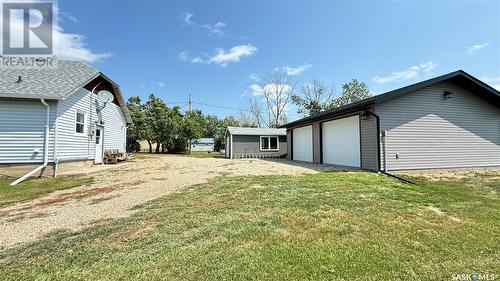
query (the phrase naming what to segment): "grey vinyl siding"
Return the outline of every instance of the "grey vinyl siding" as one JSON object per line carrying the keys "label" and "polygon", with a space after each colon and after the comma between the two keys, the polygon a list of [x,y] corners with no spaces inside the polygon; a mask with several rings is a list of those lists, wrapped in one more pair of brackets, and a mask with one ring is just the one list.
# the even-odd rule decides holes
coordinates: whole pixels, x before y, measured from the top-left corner
{"label": "grey vinyl siding", "polygon": [[233,135],[233,143],[232,147],[233,149],[232,153],[234,158],[239,158],[243,155],[248,154],[256,154],[274,156],[283,156],[287,154],[287,145],[286,136],[279,136],[279,151],[260,151],[260,136],[238,135]]}
{"label": "grey vinyl siding", "polygon": [[313,141],[313,163],[321,164],[322,160],[322,147],[321,149],[322,143],[322,138],[321,133],[322,127],[322,123],[318,121],[312,123],[312,131],[313,137],[312,135]]}
{"label": "grey vinyl siding", "polygon": [[292,150],[293,145],[292,147],[293,137],[292,139],[293,134],[293,130],[289,129],[287,131],[287,158],[288,160],[292,160],[293,151]]}
{"label": "grey vinyl siding", "polygon": [[[378,167],[377,132],[377,126],[376,117],[369,115],[368,119],[364,120],[360,117],[360,133],[361,155],[361,168],[368,170],[377,171]],[[368,109],[371,111],[373,109]]]}
{"label": "grey vinyl siding", "polygon": [[[381,130],[388,130],[387,143],[387,156],[388,170],[472,167],[491,166],[500,166],[500,109],[470,92],[449,81],[445,81],[432,85],[385,102],[376,106],[376,112],[380,117]],[[453,92],[454,96],[450,99],[444,99],[441,93],[445,90]],[[395,158],[398,152],[399,159]]]}
{"label": "grey vinyl siding", "polygon": [[[103,146],[104,150],[111,149],[117,149],[121,152],[126,152],[126,122],[120,107],[112,103],[108,103],[98,114],[96,108],[104,106],[96,101],[96,94],[93,99],[92,108],[90,106],[90,93],[88,90],[81,88],[67,99],[60,102],[57,124],[58,135],[57,152],[57,157],[61,160],[86,159],[95,159],[95,136],[89,136],[89,130],[92,130],[91,123],[102,121],[104,125],[103,138]],[[80,111],[86,114],[85,122],[86,132],[84,135],[75,134],[75,111]]]}
{"label": "grey vinyl siding", "polygon": [[226,158],[230,158],[231,148],[230,136],[226,135],[225,152],[225,156]]}
{"label": "grey vinyl siding", "polygon": [[[4,164],[27,163],[39,163],[43,162],[46,114],[46,106],[43,105],[40,100],[34,99],[0,99],[0,163]],[[49,150],[48,157],[49,161],[53,161],[54,152],[55,125],[57,101],[47,101],[51,110],[49,132]],[[37,154],[33,153],[36,148],[41,152]]]}

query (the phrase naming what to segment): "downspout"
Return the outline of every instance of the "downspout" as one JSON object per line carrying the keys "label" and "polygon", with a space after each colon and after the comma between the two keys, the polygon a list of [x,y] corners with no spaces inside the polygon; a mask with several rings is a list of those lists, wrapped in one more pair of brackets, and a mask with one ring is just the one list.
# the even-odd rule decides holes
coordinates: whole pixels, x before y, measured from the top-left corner
{"label": "downspout", "polygon": [[387,167],[386,138],[384,133],[384,170],[381,169],[381,165],[380,142],[380,117],[376,114],[372,112],[365,110],[366,113],[375,117],[376,121],[377,133],[377,163],[378,167],[377,168],[378,172],[382,173],[383,174],[397,179],[405,183],[410,184],[416,184],[413,182],[395,175],[391,174],[387,172]]}
{"label": "downspout", "polygon": [[54,172],[53,176],[56,177],[58,176],[59,163],[58,154],[58,128],[59,110],[61,101],[58,101],[56,105],[56,117],[55,121],[54,146],[54,153],[53,158],[55,163],[54,166]]}
{"label": "downspout", "polygon": [[[91,156],[93,133],[93,125],[94,127],[93,120],[93,97],[95,89],[102,83],[102,81],[98,83],[97,84],[91,91],[90,94],[89,117],[88,134],[87,134],[89,139],[88,142],[88,158],[92,157]],[[94,152],[94,160],[95,158],[95,150]]]}
{"label": "downspout", "polygon": [[376,114],[372,112],[365,110],[366,113],[375,117],[376,121],[377,139],[377,156],[378,154],[377,161],[377,171],[381,171],[380,146],[380,117]]}
{"label": "downspout", "polygon": [[46,117],[45,128],[44,145],[44,149],[43,164],[33,170],[10,184],[12,186],[14,186],[23,181],[37,172],[41,170],[47,166],[48,162],[48,152],[49,141],[50,111],[50,106],[46,103],[44,99],[41,99],[41,103],[46,106]]}

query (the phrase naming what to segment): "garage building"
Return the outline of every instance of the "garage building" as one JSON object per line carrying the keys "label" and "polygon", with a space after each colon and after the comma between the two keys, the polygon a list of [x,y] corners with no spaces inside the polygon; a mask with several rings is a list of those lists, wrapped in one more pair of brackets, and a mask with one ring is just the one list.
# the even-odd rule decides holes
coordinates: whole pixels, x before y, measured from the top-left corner
{"label": "garage building", "polygon": [[287,157],[292,160],[355,167],[376,171],[380,170],[389,171],[421,169],[473,167],[489,167],[500,166],[500,93],[493,88],[461,70],[460,70],[347,105],[292,122],[283,126],[287,129],[288,143]]}
{"label": "garage building", "polygon": [[241,158],[285,158],[287,151],[287,144],[286,129],[266,128],[231,127],[228,127],[225,134],[226,144],[225,154],[226,158],[234,159]]}

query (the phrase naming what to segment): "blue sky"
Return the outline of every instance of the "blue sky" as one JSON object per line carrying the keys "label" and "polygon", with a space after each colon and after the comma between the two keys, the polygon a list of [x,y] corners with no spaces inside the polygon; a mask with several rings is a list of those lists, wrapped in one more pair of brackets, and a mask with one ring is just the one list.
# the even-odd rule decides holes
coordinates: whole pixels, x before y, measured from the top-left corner
{"label": "blue sky", "polygon": [[[145,99],[152,92],[169,103],[186,101],[188,93],[192,95],[193,101],[233,108],[245,108],[253,94],[251,85],[258,84],[260,79],[277,68],[286,69],[298,85],[318,79],[331,83],[339,94],[343,83],[355,78],[367,83],[372,93],[377,94],[445,73],[461,69],[500,89],[500,1],[441,1],[437,2],[397,1],[81,1],[60,1],[59,24],[66,39],[66,52],[63,57],[84,60],[106,74],[120,85],[126,97],[137,95]],[[238,111],[195,104],[194,107],[219,116],[238,115]],[[289,119],[299,118],[292,106]]]}

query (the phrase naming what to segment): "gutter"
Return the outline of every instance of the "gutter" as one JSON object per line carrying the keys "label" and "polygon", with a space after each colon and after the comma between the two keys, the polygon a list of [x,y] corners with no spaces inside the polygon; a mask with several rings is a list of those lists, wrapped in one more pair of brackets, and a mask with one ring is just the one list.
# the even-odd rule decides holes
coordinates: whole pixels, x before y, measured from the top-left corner
{"label": "gutter", "polygon": [[12,186],[14,186],[18,184],[34,174],[39,171],[46,167],[48,163],[48,156],[49,148],[48,150],[49,143],[49,139],[50,127],[49,129],[50,123],[50,107],[45,101],[43,98],[40,100],[42,104],[46,106],[46,117],[45,128],[44,145],[44,149],[43,164],[33,170],[10,184]]}
{"label": "gutter", "polygon": [[[375,117],[376,121],[377,131],[377,156],[378,154],[377,161],[377,172],[378,172],[387,176],[392,177],[399,180],[400,181],[407,184],[416,184],[413,182],[403,178],[387,172],[387,161],[385,160],[384,162],[384,170],[381,169],[381,163],[380,142],[380,117],[376,114],[372,112],[365,110],[366,113]],[[385,158],[386,160],[386,149],[384,149],[384,160]],[[384,141],[384,147],[385,145],[385,139]]]}

